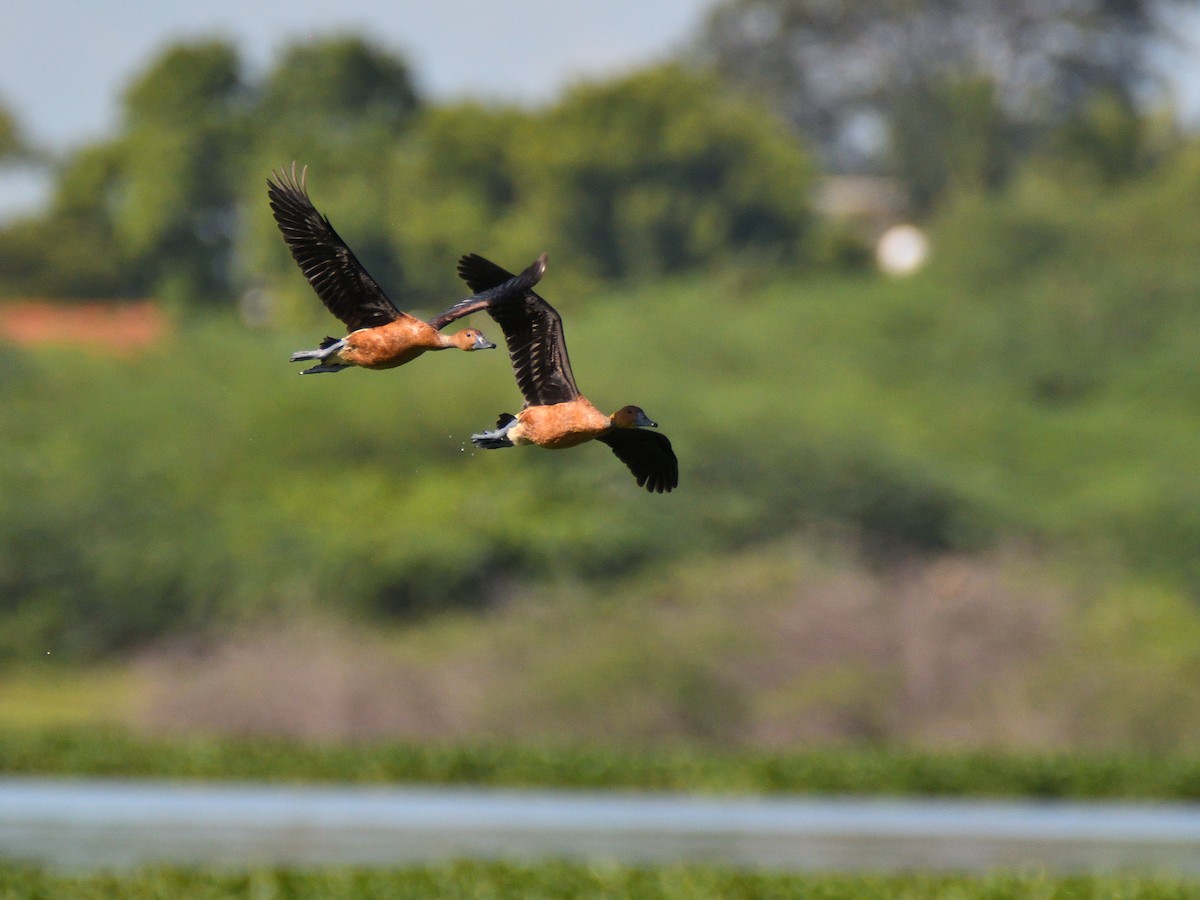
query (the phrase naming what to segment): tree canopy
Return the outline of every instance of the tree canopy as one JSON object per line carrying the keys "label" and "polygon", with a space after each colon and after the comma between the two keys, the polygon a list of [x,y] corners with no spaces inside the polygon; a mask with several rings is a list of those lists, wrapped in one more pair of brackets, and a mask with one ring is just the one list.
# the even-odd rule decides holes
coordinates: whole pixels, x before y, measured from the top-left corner
{"label": "tree canopy", "polygon": [[1004,4],[974,0],[897,0],[831,3],[820,0],[728,0],[713,11],[701,39],[698,53],[725,77],[766,97],[818,151],[825,163],[835,171],[891,171],[909,184],[919,205],[954,180],[993,182],[1004,175],[1013,156],[1037,148],[1039,135],[1088,116],[1099,96],[1129,113],[1154,93],[1156,48],[1169,38],[1168,10],[1182,0],[1016,0]]}
{"label": "tree canopy", "polygon": [[17,119],[7,106],[0,102],[0,164],[10,158],[22,155],[26,150],[26,144],[21,132]]}
{"label": "tree canopy", "polygon": [[525,174],[534,196],[530,200],[573,255],[589,257],[598,275],[613,277],[648,275],[699,267],[728,255],[750,252],[782,262],[798,258],[799,242],[807,230],[812,166],[779,121],[759,107],[746,105],[713,80],[669,66],[647,71],[615,83],[580,88],[568,96],[540,123],[539,139],[522,145]]}
{"label": "tree canopy", "polygon": [[[267,288],[283,318],[312,307],[262,198],[270,170],[298,161],[309,166],[313,195],[377,278],[411,304],[430,302],[458,288],[451,261],[473,250],[516,265],[547,249],[578,278],[633,280],[738,259],[787,264],[811,258],[809,193],[818,173],[808,143],[832,172],[872,171],[897,177],[917,214],[932,212],[956,191],[997,190],[1031,159],[1052,159],[1105,185],[1125,179],[1149,159],[1145,100],[1166,11],[1184,0],[1020,0],[1010,5],[971,0],[894,0],[833,4],[818,0],[729,0],[714,11],[700,46],[710,68],[663,63],[610,82],[580,85],[549,107],[534,110],[469,103],[435,106],[424,102],[404,58],[364,38],[339,34],[286,46],[267,72],[248,73],[237,48],[222,39],[187,42],[165,48],[125,89],[119,133],[73,152],[57,167],[52,204],[44,214],[0,227],[0,296],[159,297],[181,306],[232,306],[247,290]],[[18,123],[0,108],[0,156],[21,147]]]}
{"label": "tree canopy", "polygon": [[116,136],[73,153],[58,170],[53,201],[45,216],[0,228],[0,294],[81,297],[157,296],[180,305],[230,305],[249,288],[269,287],[285,317],[313,307],[307,286],[297,277],[264,201],[263,184],[271,170],[296,160],[308,166],[314,200],[333,220],[373,274],[404,302],[417,304],[459,289],[452,264],[464,251],[484,252],[515,265],[547,248],[583,277],[637,278],[745,255],[785,262],[802,259],[809,225],[808,195],[814,172],[806,154],[773,112],[735,97],[717,79],[670,64],[619,81],[579,88],[548,109],[528,110],[472,104],[432,107],[423,102],[402,59],[362,38],[340,36],[295,44],[259,80],[247,76],[236,48],[220,40],[180,44],[166,49],[124,91],[122,128]]}
{"label": "tree canopy", "polygon": [[263,85],[257,109],[259,114],[273,121],[318,128],[355,127],[364,120],[372,120],[389,127],[401,126],[419,107],[420,101],[407,64],[397,56],[358,37],[341,36],[293,45],[287,49]]}

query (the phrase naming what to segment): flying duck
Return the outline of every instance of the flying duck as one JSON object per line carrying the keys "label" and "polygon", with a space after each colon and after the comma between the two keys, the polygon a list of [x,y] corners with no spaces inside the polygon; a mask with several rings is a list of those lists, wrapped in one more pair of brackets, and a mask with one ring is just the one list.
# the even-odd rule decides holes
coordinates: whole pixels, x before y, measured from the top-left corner
{"label": "flying duck", "polygon": [[[294,259],[326,308],[345,324],[349,332],[342,338],[326,337],[317,349],[297,351],[290,356],[292,361],[316,361],[316,365],[304,369],[302,374],[334,372],[354,366],[372,369],[390,369],[409,362],[425,352],[454,348],[469,351],[495,348],[480,331],[471,327],[448,335],[440,333],[442,328],[469,313],[447,310],[426,322],[396,308],[333,228],[328,219],[316,210],[306,192],[306,166],[297,178],[295,162],[290,172],[274,173],[268,181],[268,196],[273,215]],[[513,292],[520,294],[538,282],[544,269],[535,264],[509,283],[496,283],[484,294],[467,299],[478,301],[503,297]]]}
{"label": "flying duck", "polygon": [[[524,397],[524,406],[518,415],[501,414],[495,429],[470,436],[473,443],[484,450],[530,444],[552,449],[572,447],[593,439],[604,442],[631,471],[639,485],[654,493],[669,492],[678,485],[678,463],[667,436],[643,429],[657,426],[639,406],[626,406],[607,417],[582,395],[576,384],[568,356],[561,318],[557,311],[531,288],[469,298],[447,311],[460,316],[484,308],[503,330],[518,387]],[[478,255],[470,254],[460,259],[457,271],[473,292],[488,291],[514,278],[508,271]],[[545,254],[539,259],[544,271]]]}

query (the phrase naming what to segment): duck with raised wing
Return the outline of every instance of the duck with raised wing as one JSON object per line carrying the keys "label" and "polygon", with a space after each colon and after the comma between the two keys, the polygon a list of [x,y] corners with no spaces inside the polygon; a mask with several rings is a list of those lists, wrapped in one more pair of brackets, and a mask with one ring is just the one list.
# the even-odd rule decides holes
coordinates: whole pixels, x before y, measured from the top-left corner
{"label": "duck with raised wing", "polygon": [[[549,449],[562,449],[596,439],[606,444],[631,471],[639,485],[654,493],[670,492],[678,485],[678,462],[667,436],[642,429],[657,426],[639,406],[625,406],[609,417],[599,410],[579,392],[570,366],[561,318],[555,309],[530,288],[482,298],[467,298],[447,312],[462,316],[483,308],[502,327],[517,384],[524,397],[524,406],[518,414],[501,414],[496,429],[472,435],[471,440],[479,448],[492,449],[532,444]],[[473,292],[487,291],[514,278],[502,267],[471,253],[461,258],[457,271]]]}
{"label": "duck with raised wing", "polygon": [[[461,303],[426,322],[397,308],[333,228],[328,219],[317,211],[306,193],[306,168],[297,176],[295,162],[289,172],[273,173],[267,187],[270,207],[284,239],[300,269],[327,309],[347,326],[348,332],[343,338],[325,337],[318,349],[297,351],[290,356],[292,361],[316,361],[301,374],[335,372],[354,366],[370,369],[390,369],[409,362],[426,352],[454,348],[469,351],[495,348],[478,329],[467,328],[452,334],[441,334],[442,329],[470,312],[455,312]],[[466,300],[486,303],[514,293],[520,295],[537,283],[544,270],[540,262],[518,275]]]}

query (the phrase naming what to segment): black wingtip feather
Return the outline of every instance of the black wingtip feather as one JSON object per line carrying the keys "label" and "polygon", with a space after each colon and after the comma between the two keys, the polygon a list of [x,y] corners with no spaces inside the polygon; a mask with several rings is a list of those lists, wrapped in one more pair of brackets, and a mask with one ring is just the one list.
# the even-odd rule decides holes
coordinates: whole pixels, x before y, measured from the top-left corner
{"label": "black wingtip feather", "polygon": [[669,440],[661,433],[638,429],[626,429],[616,428],[601,436],[597,439],[608,445],[634,476],[638,486],[652,493],[670,492],[678,486],[679,478],[678,461]]}
{"label": "black wingtip feather", "polygon": [[270,208],[286,244],[304,276],[328,310],[352,330],[380,325],[395,320],[401,313],[370,276],[324,215],[317,210],[308,196],[306,187],[307,167],[297,170],[298,164],[294,161],[289,168],[273,171],[267,183]]}

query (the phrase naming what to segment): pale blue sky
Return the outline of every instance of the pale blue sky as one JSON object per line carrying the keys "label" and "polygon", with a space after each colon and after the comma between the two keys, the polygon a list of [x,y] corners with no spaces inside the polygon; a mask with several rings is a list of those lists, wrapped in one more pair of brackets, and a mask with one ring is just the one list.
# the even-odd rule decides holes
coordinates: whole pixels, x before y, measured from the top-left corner
{"label": "pale blue sky", "polygon": [[[425,96],[438,101],[466,97],[536,104],[554,99],[565,86],[582,79],[611,76],[667,56],[695,37],[715,0],[410,0],[118,0],[21,0],[6,4],[0,36],[0,97],[35,144],[57,152],[104,137],[117,129],[121,92],[164,46],[179,40],[216,35],[233,39],[251,68],[265,69],[284,45],[314,35],[351,32],[363,35],[404,56]],[[0,171],[0,219],[32,208],[42,200],[47,184],[27,171]]]}
{"label": "pale blue sky", "polygon": [[[612,76],[671,54],[696,35],[715,0],[385,0],[116,0],[20,0],[6,5],[0,39],[0,96],[35,142],[57,152],[104,136],[116,128],[121,90],[166,44],[188,38],[221,34],[236,41],[250,67],[265,68],[283,45],[310,35],[358,32],[401,54],[411,65],[421,90],[434,101],[465,97],[534,103],[552,100],[566,86],[581,79]],[[1200,118],[1200,15],[1193,15],[1187,47],[1177,57],[1185,117],[1195,124]],[[36,202],[37,185],[19,173],[0,174],[0,217]]]}
{"label": "pale blue sky", "polygon": [[35,139],[57,149],[97,138],[115,127],[121,89],[167,44],[184,38],[217,34],[234,39],[251,66],[265,67],[283,44],[312,35],[346,31],[358,32],[401,54],[411,64],[420,87],[433,99],[469,96],[531,102],[551,99],[567,84],[585,77],[611,75],[666,55],[696,34],[713,0],[462,0],[119,0],[105,4],[94,0],[24,0],[6,5],[0,36],[0,95]]}

